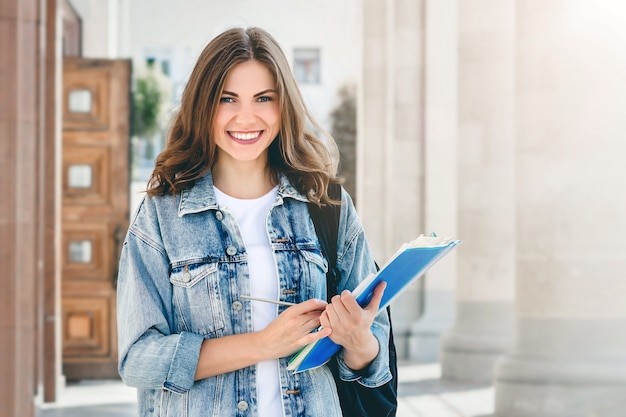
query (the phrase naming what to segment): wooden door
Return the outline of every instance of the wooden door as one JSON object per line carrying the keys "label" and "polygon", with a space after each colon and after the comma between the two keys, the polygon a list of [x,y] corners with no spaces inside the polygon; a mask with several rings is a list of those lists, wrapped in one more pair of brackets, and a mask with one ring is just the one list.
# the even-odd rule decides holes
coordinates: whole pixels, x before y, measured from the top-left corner
{"label": "wooden door", "polygon": [[63,373],[68,380],[102,378],[118,378],[117,365],[116,309],[116,281],[118,257],[124,234],[128,226],[129,198],[129,184],[130,64],[129,60],[115,60],[64,58],[63,63],[63,127],[62,198],[61,276]]}

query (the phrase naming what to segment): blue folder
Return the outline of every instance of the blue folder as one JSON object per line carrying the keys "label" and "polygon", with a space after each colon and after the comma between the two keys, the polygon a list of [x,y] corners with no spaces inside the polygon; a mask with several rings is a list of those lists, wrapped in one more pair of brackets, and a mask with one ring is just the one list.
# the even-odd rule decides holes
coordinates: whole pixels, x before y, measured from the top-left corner
{"label": "blue folder", "polygon": [[[355,289],[355,298],[361,306],[367,305],[373,296],[373,289],[384,280],[387,284],[379,309],[380,311],[401,294],[406,287],[419,278],[432,266],[462,241],[454,240],[444,245],[428,247],[411,247],[404,249],[392,259],[366,284]],[[333,342],[328,336],[302,348],[291,359],[287,368],[297,373],[324,365],[341,347]]]}

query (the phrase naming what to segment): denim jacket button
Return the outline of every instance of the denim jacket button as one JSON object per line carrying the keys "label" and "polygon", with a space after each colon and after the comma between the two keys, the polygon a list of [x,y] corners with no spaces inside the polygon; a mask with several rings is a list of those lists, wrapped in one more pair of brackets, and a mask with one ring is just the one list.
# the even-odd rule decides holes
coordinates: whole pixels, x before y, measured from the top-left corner
{"label": "denim jacket button", "polygon": [[237,405],[238,410],[242,411],[246,411],[248,408],[248,403],[245,401],[239,401]]}
{"label": "denim jacket button", "polygon": [[183,281],[185,282],[189,282],[191,279],[191,274],[189,272],[185,272],[183,275]]}
{"label": "denim jacket button", "polygon": [[237,249],[233,246],[229,246],[226,250],[226,253],[231,256],[235,255],[237,253]]}
{"label": "denim jacket button", "polygon": [[243,304],[239,301],[234,301],[232,305],[233,310],[238,311],[239,311],[243,308]]}
{"label": "denim jacket button", "polygon": [[220,211],[216,211],[216,214],[215,215],[218,221],[222,221],[223,219],[223,213]]}

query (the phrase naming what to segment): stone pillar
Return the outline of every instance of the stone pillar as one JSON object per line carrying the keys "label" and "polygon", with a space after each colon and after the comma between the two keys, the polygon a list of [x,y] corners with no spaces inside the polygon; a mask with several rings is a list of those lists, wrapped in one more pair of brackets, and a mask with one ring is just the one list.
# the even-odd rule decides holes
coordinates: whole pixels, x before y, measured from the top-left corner
{"label": "stone pillar", "polygon": [[458,249],[457,290],[457,311],[455,325],[442,339],[441,361],[443,378],[483,383],[491,383],[496,359],[511,346],[514,327],[515,241],[515,178],[514,174],[515,98],[514,20],[515,0],[460,0],[459,5],[459,100],[458,205],[459,238],[464,242]]}
{"label": "stone pillar", "polygon": [[514,349],[497,363],[495,385],[496,415],[503,417],[585,417],[590,416],[613,417],[624,416],[626,407],[626,321],[626,191],[626,77],[626,25],[626,6],[621,2],[606,0],[517,0],[517,97],[516,124],[517,284],[517,335]]}
{"label": "stone pillar", "polygon": [[[364,0],[363,5],[363,73],[358,96],[357,183],[357,205],[376,259],[383,265],[401,244],[412,239],[423,232],[423,179],[424,175],[423,110],[422,100],[423,94],[423,32],[422,1],[408,0]],[[406,357],[411,323],[420,316],[420,285],[415,285],[393,302],[394,331],[399,357]]]}
{"label": "stone pillar", "polygon": [[37,205],[38,177],[37,150],[40,138],[40,114],[38,89],[41,85],[40,71],[40,27],[39,14],[42,3],[38,0],[0,0],[0,166],[2,170],[0,177],[0,260],[1,269],[0,278],[0,367],[2,374],[0,381],[0,415],[4,417],[30,417],[34,415],[34,395],[37,384],[36,353],[36,286],[38,271],[37,246]]}
{"label": "stone pillar", "polygon": [[[423,233],[435,232],[440,235],[458,238],[457,225],[457,82],[458,77],[457,66],[458,45],[457,0],[425,1],[424,9],[424,58],[424,142],[424,222]],[[431,269],[422,280],[423,290],[422,297],[423,301],[421,318],[411,324],[410,359],[416,362],[435,362],[439,360],[440,336],[453,325],[455,310],[455,288],[457,251],[455,250]]]}

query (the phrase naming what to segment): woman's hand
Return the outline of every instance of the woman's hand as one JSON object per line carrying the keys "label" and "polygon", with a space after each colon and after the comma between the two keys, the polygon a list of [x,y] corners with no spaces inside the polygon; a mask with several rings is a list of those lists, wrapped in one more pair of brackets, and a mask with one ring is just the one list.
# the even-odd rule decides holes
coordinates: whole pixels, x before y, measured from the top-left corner
{"label": "woman's hand", "polygon": [[326,329],[316,332],[311,332],[320,326],[320,317],[327,305],[325,301],[317,299],[311,299],[290,307],[285,310],[263,330],[258,333],[261,339],[260,348],[265,351],[265,355],[269,358],[277,358],[286,356],[291,354],[307,344],[328,336],[332,330]]}
{"label": "woman's hand", "polygon": [[195,379],[197,380],[237,370],[267,360],[283,357],[291,354],[307,344],[330,335],[330,329],[310,333],[320,325],[320,316],[328,304],[321,300],[312,299],[288,308],[283,312],[262,331],[232,335],[211,339],[205,339],[202,344]]}
{"label": "woman's hand", "polygon": [[350,291],[345,290],[339,295],[334,296],[320,317],[320,322],[325,330],[331,329],[330,338],[334,342],[344,347],[344,360],[349,367],[354,370],[363,369],[372,362],[378,353],[379,349],[378,341],[371,331],[371,326],[378,312],[380,303],[387,283],[381,282],[374,290],[372,298],[365,308],[360,306]]}

